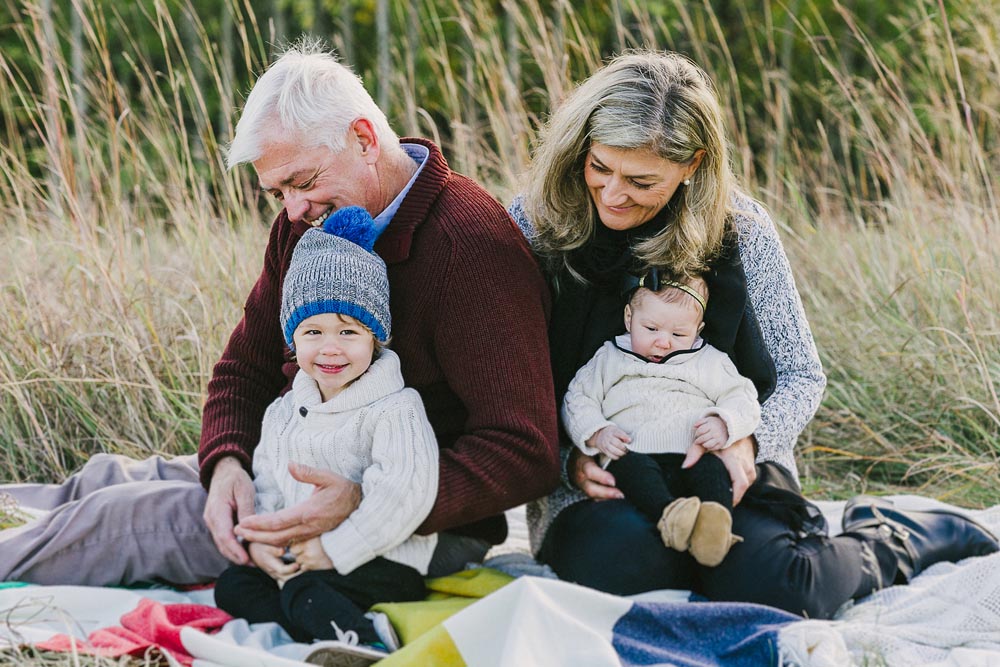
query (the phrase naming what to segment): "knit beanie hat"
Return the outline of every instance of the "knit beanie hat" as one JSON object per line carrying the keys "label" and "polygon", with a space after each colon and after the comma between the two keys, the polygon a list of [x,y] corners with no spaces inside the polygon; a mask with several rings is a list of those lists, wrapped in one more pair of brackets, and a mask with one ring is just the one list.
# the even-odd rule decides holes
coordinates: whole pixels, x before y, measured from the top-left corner
{"label": "knit beanie hat", "polygon": [[386,342],[391,332],[389,305],[389,287],[385,263],[372,251],[377,234],[372,217],[364,208],[355,206],[339,209],[328,216],[321,228],[307,230],[295,247],[290,265],[284,280],[280,319],[286,342],[293,351],[293,332],[302,321],[317,314],[334,313],[353,317],[371,330],[379,341]]}

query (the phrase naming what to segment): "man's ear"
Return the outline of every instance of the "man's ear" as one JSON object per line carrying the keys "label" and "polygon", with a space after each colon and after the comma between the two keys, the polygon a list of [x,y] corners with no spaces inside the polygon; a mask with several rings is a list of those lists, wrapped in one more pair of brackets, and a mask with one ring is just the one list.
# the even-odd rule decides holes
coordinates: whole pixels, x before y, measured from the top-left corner
{"label": "man's ear", "polygon": [[699,325],[696,333],[700,335],[705,326],[705,322],[703,320]]}
{"label": "man's ear", "polygon": [[631,309],[630,304],[626,304],[624,311],[624,320],[627,332],[631,333],[631,321],[632,313]]}
{"label": "man's ear", "polygon": [[365,161],[369,164],[374,164],[378,159],[380,152],[380,146],[377,134],[371,122],[366,118],[361,117],[354,121],[351,125],[349,139],[353,138],[356,142],[360,154]]}

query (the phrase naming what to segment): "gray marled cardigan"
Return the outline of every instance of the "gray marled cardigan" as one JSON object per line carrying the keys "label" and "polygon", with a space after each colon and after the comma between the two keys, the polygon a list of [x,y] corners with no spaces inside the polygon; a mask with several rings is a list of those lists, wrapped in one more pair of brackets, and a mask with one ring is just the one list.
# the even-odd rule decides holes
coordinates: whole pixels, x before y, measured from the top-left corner
{"label": "gray marled cardigan", "polygon": [[[747,282],[748,297],[756,315],[765,345],[774,362],[777,378],[777,386],[761,407],[761,423],[755,433],[759,448],[758,461],[775,461],[797,475],[793,449],[798,437],[819,407],[826,380],[793,277],[773,221],[760,204],[743,194],[734,198],[734,220],[738,235],[738,246]],[[587,498],[584,494],[570,485],[565,475],[565,462],[571,450],[563,448],[563,485],[550,495],[528,504],[527,513],[532,548],[536,553],[549,526],[562,509]],[[510,212],[521,229],[531,238],[533,228],[518,199],[511,204]]]}

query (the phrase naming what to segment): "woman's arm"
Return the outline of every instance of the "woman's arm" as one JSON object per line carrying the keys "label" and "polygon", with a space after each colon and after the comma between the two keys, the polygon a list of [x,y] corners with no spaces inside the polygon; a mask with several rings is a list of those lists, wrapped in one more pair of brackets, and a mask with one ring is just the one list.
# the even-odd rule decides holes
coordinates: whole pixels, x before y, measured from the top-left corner
{"label": "woman's arm", "polygon": [[747,199],[737,202],[742,210],[736,214],[736,225],[739,237],[739,248],[747,280],[748,297],[756,315],[766,347],[774,362],[777,378],[775,389],[762,405],[760,425],[755,432],[758,448],[758,459],[778,462],[796,474],[793,451],[797,439],[819,407],[826,381],[815,345],[789,263],[772,220],[760,205]]}

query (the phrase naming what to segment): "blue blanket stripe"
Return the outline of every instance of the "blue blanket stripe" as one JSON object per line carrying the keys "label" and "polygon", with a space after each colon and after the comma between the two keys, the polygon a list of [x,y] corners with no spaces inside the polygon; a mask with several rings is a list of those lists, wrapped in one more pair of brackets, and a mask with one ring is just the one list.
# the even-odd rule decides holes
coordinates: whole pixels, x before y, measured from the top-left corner
{"label": "blue blanket stripe", "polygon": [[783,611],[762,605],[743,603],[636,603],[613,627],[613,644],[621,659],[623,667],[662,665],[677,667],[779,667],[778,631],[784,626],[802,619]]}

